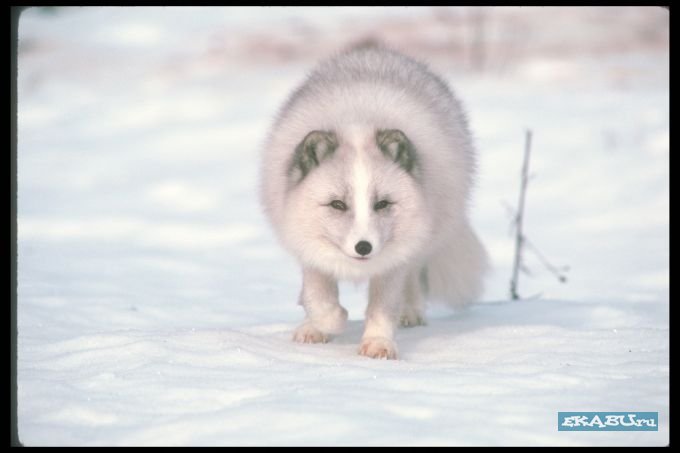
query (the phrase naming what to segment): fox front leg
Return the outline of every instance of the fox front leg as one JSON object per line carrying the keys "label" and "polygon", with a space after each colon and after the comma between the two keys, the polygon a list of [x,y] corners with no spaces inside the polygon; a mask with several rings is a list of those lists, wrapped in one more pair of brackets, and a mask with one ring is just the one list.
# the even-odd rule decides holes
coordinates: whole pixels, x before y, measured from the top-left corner
{"label": "fox front leg", "polygon": [[398,354],[397,347],[393,336],[398,325],[403,302],[403,294],[407,272],[403,270],[397,270],[384,275],[375,277],[371,279],[369,287],[369,302],[366,313],[365,330],[359,350],[359,354],[374,358],[396,359]]}
{"label": "fox front leg", "polygon": [[400,318],[400,325],[404,327],[412,327],[426,324],[424,312],[425,312],[421,279],[419,269],[409,273],[405,282],[404,295]]}
{"label": "fox front leg", "polygon": [[305,308],[306,317],[302,324],[295,330],[293,338],[296,342],[311,343],[328,342],[330,335],[341,333],[344,329],[347,319],[347,311],[339,303],[337,281],[332,277],[311,268],[303,268],[303,285],[300,295],[299,304]]}

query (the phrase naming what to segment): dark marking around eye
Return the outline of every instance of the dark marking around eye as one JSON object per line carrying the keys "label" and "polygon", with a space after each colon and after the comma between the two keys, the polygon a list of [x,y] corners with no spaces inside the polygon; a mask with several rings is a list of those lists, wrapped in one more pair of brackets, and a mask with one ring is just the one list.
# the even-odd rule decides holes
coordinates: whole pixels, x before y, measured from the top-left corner
{"label": "dark marking around eye", "polygon": [[336,210],[345,211],[347,210],[347,205],[343,202],[340,200],[333,200],[329,205]]}
{"label": "dark marking around eye", "polygon": [[393,204],[387,200],[382,200],[375,203],[374,208],[375,211],[378,211],[386,208],[390,206],[389,205]]}

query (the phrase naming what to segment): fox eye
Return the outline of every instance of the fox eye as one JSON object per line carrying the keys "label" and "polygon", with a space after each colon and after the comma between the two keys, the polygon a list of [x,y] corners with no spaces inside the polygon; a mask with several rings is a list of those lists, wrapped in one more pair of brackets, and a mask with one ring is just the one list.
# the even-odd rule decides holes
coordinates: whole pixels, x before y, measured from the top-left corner
{"label": "fox eye", "polygon": [[345,203],[339,200],[333,200],[330,204],[331,207],[338,210],[342,211],[346,211],[347,209],[347,207]]}
{"label": "fox eye", "polygon": [[391,203],[389,201],[385,200],[381,200],[374,205],[374,210],[376,211],[387,208]]}

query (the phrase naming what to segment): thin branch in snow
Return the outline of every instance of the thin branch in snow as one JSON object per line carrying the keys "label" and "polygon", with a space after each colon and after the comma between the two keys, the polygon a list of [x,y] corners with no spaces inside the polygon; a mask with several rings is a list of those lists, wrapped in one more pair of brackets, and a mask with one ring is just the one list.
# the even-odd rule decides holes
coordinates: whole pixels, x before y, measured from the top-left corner
{"label": "thin branch in snow", "polygon": [[527,238],[524,238],[524,245],[534,253],[545,267],[556,276],[561,283],[566,283],[567,279],[565,273],[569,271],[569,266],[562,266],[558,267],[550,263],[534,244],[530,242]]}
{"label": "thin branch in snow", "polygon": [[510,284],[510,295],[513,300],[520,299],[517,290],[518,280],[521,261],[522,248],[524,240],[522,229],[523,214],[524,210],[525,198],[528,180],[528,173],[532,134],[531,130],[526,130],[524,156],[521,177],[521,186],[517,214],[515,223],[516,227],[515,256],[512,277]]}
{"label": "thin branch in snow", "polygon": [[567,278],[565,274],[569,271],[569,266],[564,266],[558,267],[549,262],[534,244],[529,241],[522,231],[524,210],[528,182],[535,177],[535,174],[529,174],[529,164],[532,134],[531,130],[527,130],[526,133],[523,166],[522,165],[520,196],[516,214],[508,203],[504,201],[502,203],[508,212],[512,219],[510,227],[515,233],[515,252],[512,278],[510,284],[510,294],[512,299],[516,300],[520,298],[517,290],[519,274],[521,272],[530,276],[533,274],[523,261],[523,253],[526,249],[532,251],[547,270],[554,274],[561,283],[567,283]]}

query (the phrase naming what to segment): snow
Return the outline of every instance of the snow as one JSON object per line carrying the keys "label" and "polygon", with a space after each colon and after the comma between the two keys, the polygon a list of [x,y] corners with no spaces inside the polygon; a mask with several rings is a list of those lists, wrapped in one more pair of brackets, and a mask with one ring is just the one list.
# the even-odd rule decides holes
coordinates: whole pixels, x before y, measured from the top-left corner
{"label": "snow", "polygon": [[[656,8],[566,8],[556,24],[551,9],[505,8],[486,10],[489,45],[484,72],[470,70],[464,47],[469,41],[471,8],[66,8],[26,11],[20,19],[18,82],[18,434],[23,445],[666,445],[669,437],[669,126],[667,12]],[[325,345],[293,344],[291,332],[303,317],[296,303],[301,277],[293,259],[282,251],[266,223],[257,202],[258,148],[278,107],[317,59],[369,34],[380,37],[426,59],[445,74],[467,108],[479,153],[479,175],[470,213],[494,264],[482,302],[462,312],[430,306],[428,326],[398,331],[400,361],[377,361],[358,356],[366,287],[342,283],[341,299],[351,318],[346,332]],[[553,264],[570,268],[562,285],[530,253],[525,260],[531,275],[521,274],[519,288],[526,301],[507,300],[514,244],[506,205],[515,206],[525,128],[534,131],[530,181],[524,225],[527,236]],[[659,411],[659,432],[557,432],[557,411]]]}

